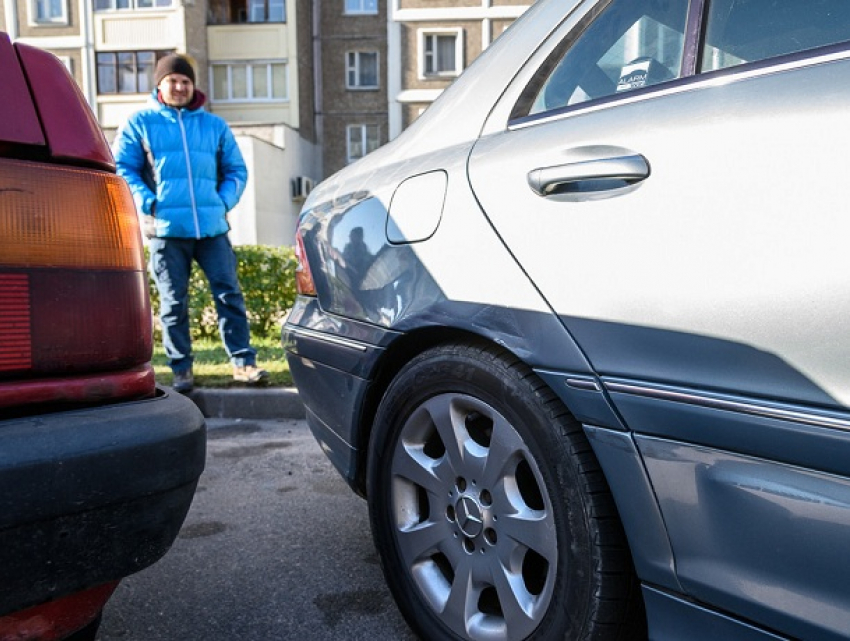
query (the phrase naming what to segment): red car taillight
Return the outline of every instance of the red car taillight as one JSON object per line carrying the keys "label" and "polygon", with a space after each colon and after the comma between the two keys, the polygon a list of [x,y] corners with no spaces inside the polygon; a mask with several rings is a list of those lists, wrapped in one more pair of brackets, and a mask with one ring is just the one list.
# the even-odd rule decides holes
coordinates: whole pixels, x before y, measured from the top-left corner
{"label": "red car taillight", "polygon": [[315,296],[317,294],[303,242],[302,236],[300,231],[296,232],[295,254],[297,262],[296,269],[296,290],[299,294],[311,296]]}
{"label": "red car taillight", "polygon": [[[146,396],[154,393],[154,380],[150,362],[152,351],[151,315],[138,220],[130,192],[124,180],[106,171],[80,169],[0,158],[0,312],[0,407],[55,400],[75,402]],[[52,390],[50,378],[74,376],[74,381],[56,381]]]}

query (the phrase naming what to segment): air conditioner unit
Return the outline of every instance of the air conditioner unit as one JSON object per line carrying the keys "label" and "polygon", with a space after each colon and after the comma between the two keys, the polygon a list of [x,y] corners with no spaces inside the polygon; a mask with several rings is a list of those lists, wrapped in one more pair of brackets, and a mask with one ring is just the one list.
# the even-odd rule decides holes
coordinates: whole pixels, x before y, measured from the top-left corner
{"label": "air conditioner unit", "polygon": [[314,186],[314,181],[308,177],[302,176],[291,178],[291,188],[292,200],[298,202],[304,201],[312,190]]}

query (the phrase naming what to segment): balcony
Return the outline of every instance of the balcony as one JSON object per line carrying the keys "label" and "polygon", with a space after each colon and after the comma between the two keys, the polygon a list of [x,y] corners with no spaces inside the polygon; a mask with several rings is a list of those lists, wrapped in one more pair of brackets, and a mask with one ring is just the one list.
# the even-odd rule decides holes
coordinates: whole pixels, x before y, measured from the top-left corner
{"label": "balcony", "polygon": [[208,15],[207,19],[208,25],[225,25],[251,23],[286,23],[286,9],[285,0],[210,0],[208,7]]}

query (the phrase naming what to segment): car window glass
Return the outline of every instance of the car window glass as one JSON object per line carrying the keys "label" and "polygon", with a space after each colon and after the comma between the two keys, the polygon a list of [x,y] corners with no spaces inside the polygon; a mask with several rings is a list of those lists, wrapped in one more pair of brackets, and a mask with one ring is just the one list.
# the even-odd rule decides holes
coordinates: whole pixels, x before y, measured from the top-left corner
{"label": "car window glass", "polygon": [[713,0],[709,5],[707,17],[706,38],[700,70],[705,72],[797,52],[850,40],[850,0],[809,0],[805,1],[771,0]]}
{"label": "car window glass", "polygon": [[587,28],[566,52],[543,83],[534,100],[528,113],[535,114],[561,108],[659,83],[678,77],[682,61],[688,4],[687,0],[614,0]]}

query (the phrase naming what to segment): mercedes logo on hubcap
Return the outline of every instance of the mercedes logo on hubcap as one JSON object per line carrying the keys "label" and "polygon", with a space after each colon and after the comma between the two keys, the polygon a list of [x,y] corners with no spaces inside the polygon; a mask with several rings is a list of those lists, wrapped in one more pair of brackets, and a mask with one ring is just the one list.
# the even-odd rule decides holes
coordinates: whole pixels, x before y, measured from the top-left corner
{"label": "mercedes logo on hubcap", "polygon": [[456,509],[457,523],[464,535],[470,538],[477,537],[483,531],[483,520],[481,508],[475,500],[467,496],[462,496],[456,505]]}

